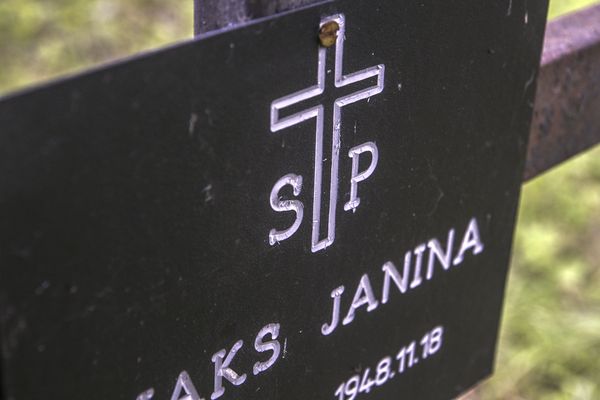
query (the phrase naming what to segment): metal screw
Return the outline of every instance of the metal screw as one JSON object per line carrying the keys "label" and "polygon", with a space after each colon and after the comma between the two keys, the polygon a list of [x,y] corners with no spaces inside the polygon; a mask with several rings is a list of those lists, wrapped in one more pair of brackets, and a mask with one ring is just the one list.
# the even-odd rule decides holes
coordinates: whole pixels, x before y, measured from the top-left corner
{"label": "metal screw", "polygon": [[319,31],[319,38],[320,44],[324,47],[328,48],[332,46],[336,43],[337,35],[340,28],[339,24],[335,21],[329,21],[322,25]]}

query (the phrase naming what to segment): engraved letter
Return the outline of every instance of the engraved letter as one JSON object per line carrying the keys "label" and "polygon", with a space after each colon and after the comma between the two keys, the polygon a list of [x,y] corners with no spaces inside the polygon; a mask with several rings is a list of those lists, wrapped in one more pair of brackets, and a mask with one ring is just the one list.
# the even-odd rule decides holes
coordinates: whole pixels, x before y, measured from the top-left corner
{"label": "engraved letter", "polygon": [[421,270],[423,254],[427,247],[423,243],[415,248],[414,253],[416,256],[413,279],[410,285],[410,288],[413,289],[417,287],[422,283]]}
{"label": "engraved letter", "polygon": [[[363,181],[370,177],[376,169],[378,161],[378,149],[375,143],[371,142],[368,142],[350,149],[348,154],[352,161],[352,173],[351,180],[350,199],[344,206],[345,211],[353,210],[355,212],[360,203],[360,199],[358,196],[358,183]],[[358,173],[360,154],[365,152],[371,152],[371,163],[365,171]]]}
{"label": "engraved letter", "polygon": [[214,400],[222,396],[225,391],[225,389],[222,384],[223,377],[236,386],[243,384],[246,380],[247,376],[246,373],[240,376],[232,369],[229,366],[236,354],[243,345],[243,341],[239,339],[233,346],[228,355],[225,349],[223,349],[213,355],[212,360],[215,366],[214,385],[214,391],[211,395],[211,399]]}
{"label": "engraved letter", "polygon": [[270,196],[270,204],[273,210],[278,212],[293,211],[296,213],[296,218],[293,224],[287,229],[280,231],[272,228],[269,234],[269,244],[274,245],[278,242],[285,240],[292,236],[299,228],[301,224],[303,216],[304,206],[302,202],[298,200],[280,200],[279,193],[282,188],[287,185],[291,185],[293,188],[293,192],[294,196],[298,196],[301,192],[303,180],[301,176],[293,174],[287,174],[278,180],[272,189]]}
{"label": "engraved letter", "polygon": [[364,274],[361,279],[357,289],[350,308],[346,316],[343,321],[343,325],[347,325],[353,321],[354,319],[356,309],[368,303],[367,311],[370,312],[374,310],[378,307],[378,303],[373,293],[372,287],[369,279],[367,274]]}
{"label": "engraved letter", "polygon": [[472,218],[470,222],[462,242],[461,247],[459,253],[452,263],[456,266],[461,263],[464,259],[464,254],[468,249],[473,248],[473,254],[476,255],[480,253],[484,250],[484,246],[481,240],[477,223],[476,219]]}
{"label": "engraved letter", "polygon": [[390,278],[394,281],[395,285],[397,286],[401,293],[405,293],[408,288],[408,280],[410,272],[411,258],[411,253],[410,251],[405,254],[404,262],[403,275],[401,276],[393,262],[389,261],[383,265],[382,270],[385,274],[384,279],[381,304],[386,304],[389,298]]}
{"label": "engraved letter", "polygon": [[454,239],[454,229],[451,229],[448,234],[448,236],[445,255],[439,242],[435,239],[431,239],[428,243],[429,251],[428,266],[426,278],[428,280],[432,279],[433,275],[434,265],[436,257],[441,264],[444,270],[448,270],[451,265],[452,261],[452,251]]}
{"label": "engraved letter", "polygon": [[340,306],[341,297],[345,290],[344,286],[340,286],[332,291],[330,296],[333,300],[333,312],[332,317],[331,324],[323,324],[321,329],[322,335],[330,335],[336,328],[339,322]]}
{"label": "engraved letter", "polygon": [[[171,400],[202,400],[199,395],[190,378],[187,372],[183,371],[179,375],[176,386],[171,397]],[[183,391],[186,396],[182,397],[182,391]]]}
{"label": "engraved letter", "polygon": [[[273,351],[273,353],[270,359],[264,362],[258,362],[254,364],[253,369],[254,375],[258,375],[273,366],[279,357],[281,349],[280,343],[276,340],[279,336],[280,324],[276,323],[272,323],[262,328],[259,332],[255,340],[255,349],[259,352]],[[268,335],[271,335],[273,341],[263,342],[263,338]]]}

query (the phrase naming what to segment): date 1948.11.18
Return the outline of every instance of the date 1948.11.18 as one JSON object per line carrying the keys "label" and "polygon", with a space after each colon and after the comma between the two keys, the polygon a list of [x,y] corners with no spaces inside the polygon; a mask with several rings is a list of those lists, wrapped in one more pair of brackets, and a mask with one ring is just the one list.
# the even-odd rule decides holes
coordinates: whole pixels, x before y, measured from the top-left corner
{"label": "date 1948.11.18", "polygon": [[370,393],[374,386],[378,387],[383,385],[397,375],[401,375],[421,362],[433,356],[441,350],[443,342],[444,327],[438,326],[424,334],[418,342],[414,340],[409,344],[401,347],[395,356],[387,356],[380,360],[373,372],[370,368],[366,368],[362,374],[357,374],[340,384],[337,388],[334,394],[335,398],[341,400],[353,400],[361,394]]}

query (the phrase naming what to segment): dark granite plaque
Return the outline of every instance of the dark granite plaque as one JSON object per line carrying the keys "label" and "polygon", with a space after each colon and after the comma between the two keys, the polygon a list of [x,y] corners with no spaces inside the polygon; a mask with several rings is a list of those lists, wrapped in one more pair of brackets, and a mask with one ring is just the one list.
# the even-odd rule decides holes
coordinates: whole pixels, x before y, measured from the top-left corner
{"label": "dark granite plaque", "polygon": [[[205,37],[0,100],[0,283],[3,391],[6,399],[331,399],[448,399],[464,391],[491,373],[522,172],[546,10],[546,1],[455,1],[339,0]],[[319,45],[319,28],[324,43],[333,36],[329,49]]]}

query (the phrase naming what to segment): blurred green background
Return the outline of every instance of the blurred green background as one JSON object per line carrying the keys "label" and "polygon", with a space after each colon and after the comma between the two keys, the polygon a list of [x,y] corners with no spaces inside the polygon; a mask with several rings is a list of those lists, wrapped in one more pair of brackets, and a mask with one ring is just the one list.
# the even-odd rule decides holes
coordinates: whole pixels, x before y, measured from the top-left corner
{"label": "blurred green background", "polygon": [[[521,206],[505,307],[495,376],[477,389],[469,398],[476,399],[600,399],[600,261],[600,149],[596,149],[566,163],[525,186]],[[0,94],[39,81],[173,42],[192,37],[192,0],[45,0],[0,0]],[[592,0],[551,0],[550,18],[592,4]]]}

